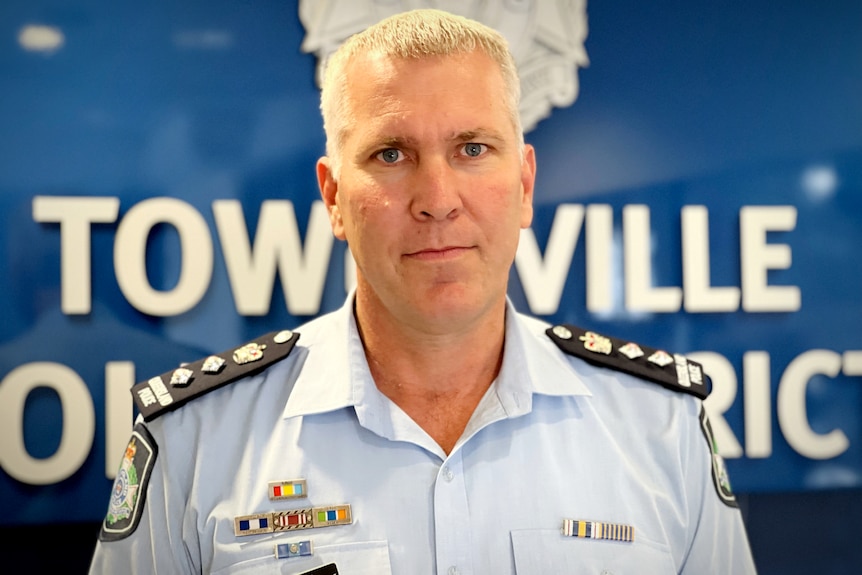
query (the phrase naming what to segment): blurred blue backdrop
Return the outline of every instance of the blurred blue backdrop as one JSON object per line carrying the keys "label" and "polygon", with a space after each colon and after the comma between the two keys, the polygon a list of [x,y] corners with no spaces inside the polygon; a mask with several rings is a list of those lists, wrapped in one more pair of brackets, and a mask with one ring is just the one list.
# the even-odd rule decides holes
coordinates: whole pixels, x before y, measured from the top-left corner
{"label": "blurred blue backdrop", "polygon": [[[306,26],[323,22],[327,42],[352,32],[364,18],[416,2],[181,1],[130,5],[92,0],[12,0],[0,5],[0,325],[0,538],[4,558],[27,557],[44,545],[45,526],[65,551],[52,559],[73,572],[84,570],[107,501],[112,471],[131,427],[132,408],[125,390],[133,382],[268,331],[297,324],[340,305],[346,290],[344,245],[328,245],[328,229],[314,226],[315,161],[325,151],[316,82],[317,59]],[[717,392],[710,406],[761,573],[862,573],[862,386],[862,3],[854,1],[681,3],[609,0],[587,4],[586,62],[575,73],[577,101],[556,107],[526,135],[538,152],[537,215],[512,275],[511,298],[521,310],[696,356],[711,369]],[[561,50],[555,32],[575,38],[582,20],[564,20],[556,31],[541,29],[542,15],[580,2],[425,2],[471,15],[524,14],[522,45],[533,43],[524,68],[539,69]],[[225,253],[244,241],[273,242],[292,252],[261,292],[238,295],[238,269]],[[288,200],[294,213],[277,230],[261,223],[287,206],[272,200]],[[240,210],[233,227],[216,222],[215,210]],[[239,304],[243,296],[259,306],[253,312]],[[41,558],[33,566],[47,568],[52,558]]]}

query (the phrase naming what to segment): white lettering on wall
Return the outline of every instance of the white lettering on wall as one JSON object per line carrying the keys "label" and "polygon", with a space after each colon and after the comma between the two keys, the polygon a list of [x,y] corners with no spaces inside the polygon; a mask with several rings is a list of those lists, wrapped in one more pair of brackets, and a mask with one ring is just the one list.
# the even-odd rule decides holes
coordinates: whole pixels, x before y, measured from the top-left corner
{"label": "white lettering on wall", "polygon": [[[557,208],[543,256],[531,229],[523,231],[515,263],[531,313],[545,316],[558,311],[581,231],[585,227],[585,271],[577,276],[585,281],[587,310],[594,313],[612,312],[616,293],[625,293],[623,305],[628,312],[673,313],[682,309],[695,313],[733,312],[741,306],[748,312],[796,312],[802,303],[799,286],[768,284],[768,272],[791,267],[790,246],[767,242],[767,233],[794,229],[797,210],[791,206],[747,206],[740,211],[740,246],[741,286],[711,286],[708,210],[703,206],[684,206],[680,215],[683,286],[655,286],[651,265],[654,257],[649,207],[629,204],[622,208],[622,256],[615,249],[613,210],[609,205],[560,204]],[[276,272],[280,276],[287,309],[294,315],[313,315],[319,311],[334,243],[323,202],[313,202],[303,243],[292,202],[285,200],[263,201],[252,242],[241,205],[238,200],[215,200],[212,207],[237,312],[246,316],[266,315],[271,308]],[[214,246],[210,231],[200,213],[190,205],[175,198],[153,198],[133,206],[118,224],[114,248],[115,274],[123,294],[137,310],[156,316],[173,316],[192,309],[204,296],[212,279]],[[91,306],[90,233],[93,223],[115,223],[120,203],[117,198],[57,197],[40,196],[33,200],[34,220],[61,225],[61,288],[64,313],[89,313]],[[180,279],[171,290],[155,290],[146,275],[147,239],[154,225],[171,224],[179,234],[181,257]],[[346,252],[344,286],[350,290],[355,282],[353,260]],[[616,272],[621,257],[623,273]]]}
{"label": "white lettering on wall", "polygon": [[708,211],[705,206],[686,206],[682,208],[681,219],[684,307],[687,312],[731,312],[739,309],[740,291],[737,287],[711,287]]}
{"label": "white lettering on wall", "polygon": [[[91,396],[85,383],[75,371],[62,364],[47,362],[37,362],[19,366],[9,373],[0,384],[0,465],[9,475],[22,482],[37,485],[45,485],[59,482],[69,477],[79,469],[91,451],[95,429],[95,412]],[[23,435],[24,406],[30,393],[38,387],[46,387],[55,391],[59,397],[62,409],[62,429],[60,443],[55,453],[45,458],[34,458],[27,451]]]}
{"label": "white lettering on wall", "polygon": [[515,260],[515,264],[530,309],[537,314],[553,314],[558,310],[563,290],[584,218],[584,206],[577,204],[560,204],[557,208],[543,258],[532,228],[521,229],[520,241]]}
{"label": "white lettering on wall", "polygon": [[803,455],[812,459],[828,459],[838,456],[849,448],[849,441],[845,433],[837,428],[823,434],[815,432],[809,424],[805,395],[810,379],[816,375],[825,375],[833,378],[841,371],[842,359],[840,354],[826,350],[811,350],[796,357],[785,370],[780,382],[777,397],[777,412],[779,425],[785,438],[794,450]]}
{"label": "white lettering on wall", "polygon": [[[183,313],[193,308],[204,296],[211,280],[213,267],[213,248],[208,226],[199,212],[182,200],[164,197],[145,200],[133,206],[122,219],[116,233],[114,249],[114,268],[118,283],[126,299],[138,310],[154,316],[171,316]],[[173,289],[162,291],[153,288],[147,276],[147,240],[152,229],[159,224],[168,224],[174,227],[179,235],[181,254],[181,264],[179,280]]]}
{"label": "white lettering on wall", "polygon": [[586,286],[586,304],[589,311],[595,313],[610,312],[614,304],[614,244],[613,211],[612,206],[603,204],[592,204],[587,207],[586,214],[585,246]]}
{"label": "white lettering on wall", "polygon": [[62,197],[38,196],[33,199],[32,209],[34,221],[45,223],[59,223],[61,236],[61,310],[67,315],[88,314],[91,310],[91,225],[95,223],[114,223],[118,217],[120,202],[117,197]]}
{"label": "white lettering on wall", "polygon": [[293,315],[311,315],[319,311],[334,239],[325,206],[322,201],[314,201],[310,214],[304,250],[292,202],[284,200],[269,200],[262,203],[253,245],[249,240],[249,235],[240,202],[235,200],[218,200],[213,203],[213,211],[238,314],[249,316],[266,315],[270,310],[276,270],[280,276],[288,310]]}
{"label": "white lettering on wall", "polygon": [[748,312],[765,312],[798,311],[801,306],[801,294],[798,286],[769,286],[767,275],[769,270],[787,269],[791,266],[792,256],[790,247],[785,244],[767,244],[767,232],[790,231],[796,227],[797,209],[793,206],[745,206],[740,211],[741,275],[743,309]]}
{"label": "white lettering on wall", "polygon": [[768,458],[772,453],[771,398],[770,363],[770,355],[763,351],[748,351],[743,356],[743,379],[745,383],[743,399],[743,404],[745,408],[744,415],[745,452],[748,458]]}
{"label": "white lettering on wall", "polygon": [[133,403],[132,396],[129,391],[135,383],[135,368],[134,363],[126,361],[116,361],[105,363],[105,419],[106,423],[105,438],[105,476],[113,480],[120,465],[125,448],[131,435],[133,414]]}
{"label": "white lettering on wall", "polygon": [[623,208],[624,268],[625,280],[626,308],[631,311],[644,312],[665,312],[669,313],[679,311],[683,293],[679,287],[652,287],[652,240],[650,228],[650,212],[647,205],[628,205]]}

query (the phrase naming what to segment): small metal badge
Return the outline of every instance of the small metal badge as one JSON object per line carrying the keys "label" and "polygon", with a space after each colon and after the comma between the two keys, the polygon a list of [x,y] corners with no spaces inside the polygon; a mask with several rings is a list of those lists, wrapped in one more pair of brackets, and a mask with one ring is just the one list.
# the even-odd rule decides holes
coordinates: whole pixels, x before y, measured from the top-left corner
{"label": "small metal badge", "polygon": [[666,351],[659,350],[654,353],[648,357],[648,361],[661,367],[665,367],[675,362],[674,360]]}
{"label": "small metal badge", "polygon": [[558,337],[565,340],[571,340],[573,336],[572,332],[566,327],[561,325],[556,325],[558,326],[553,327],[552,332]]}
{"label": "small metal badge", "polygon": [[291,543],[275,544],[275,555],[277,559],[284,559],[296,557],[309,556],[313,556],[313,542],[309,540]]}
{"label": "small metal badge", "polygon": [[618,349],[618,351],[628,358],[633,360],[643,356],[644,354],[643,350],[637,344],[633,343],[628,343]]}
{"label": "small metal badge", "polygon": [[262,345],[255,343],[250,343],[235,350],[233,354],[233,361],[239,365],[247,364],[259,360],[263,358],[263,351],[266,347],[266,345]]}
{"label": "small metal badge", "polygon": [[214,355],[210,355],[212,356],[207,357],[203,363],[201,369],[204,373],[212,375],[217,374],[224,368],[226,361],[222,358]]}
{"label": "small metal badge", "polygon": [[560,532],[565,536],[572,537],[598,539],[626,542],[634,542],[634,527],[630,525],[579,520],[565,519]]}
{"label": "small metal badge", "polygon": [[611,340],[592,331],[587,331],[584,335],[579,337],[580,340],[584,342],[584,348],[592,352],[608,355],[612,352],[612,344]]}
{"label": "small metal badge", "polygon": [[268,485],[268,492],[270,500],[294,499],[307,497],[307,485],[306,480],[302,479],[296,480],[270,482]]}
{"label": "small metal badge", "polygon": [[688,360],[683,354],[674,354],[674,361],[677,374],[677,379],[680,386],[687,387],[691,387],[690,377],[688,367]]}
{"label": "small metal badge", "polygon": [[137,392],[143,406],[145,407],[157,403],[163,407],[173,403],[173,398],[168,389],[162,381],[160,376],[156,376],[147,381],[148,386],[140,389]]}
{"label": "small metal badge", "polygon": [[283,330],[278,333],[274,336],[273,341],[278,344],[282,344],[288,342],[293,336],[293,332],[289,330]]}
{"label": "small metal badge", "polygon": [[701,386],[704,385],[704,378],[703,371],[700,365],[696,363],[688,362],[689,379],[692,384]]}
{"label": "small metal badge", "polygon": [[185,368],[177,368],[173,373],[171,377],[170,384],[176,387],[184,387],[188,385],[194,377],[194,373],[192,370]]}

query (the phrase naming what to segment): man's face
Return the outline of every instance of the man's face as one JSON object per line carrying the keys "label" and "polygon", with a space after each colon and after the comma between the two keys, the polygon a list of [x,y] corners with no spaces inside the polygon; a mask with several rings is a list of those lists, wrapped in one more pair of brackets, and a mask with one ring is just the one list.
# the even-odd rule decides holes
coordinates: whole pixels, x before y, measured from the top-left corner
{"label": "man's face", "polygon": [[357,264],[357,305],[365,306],[370,313],[387,314],[396,321],[408,323],[421,330],[445,331],[457,328],[459,323],[478,319],[503,305],[509,272],[517,246],[520,228],[530,226],[535,165],[533,148],[526,146],[522,161],[518,139],[507,108],[504,83],[496,63],[480,51],[467,54],[419,59],[393,59],[371,54],[355,58],[347,74],[347,104],[351,119],[343,141],[339,182],[333,181],[327,158],[318,163],[318,178],[336,237],[346,239]]}

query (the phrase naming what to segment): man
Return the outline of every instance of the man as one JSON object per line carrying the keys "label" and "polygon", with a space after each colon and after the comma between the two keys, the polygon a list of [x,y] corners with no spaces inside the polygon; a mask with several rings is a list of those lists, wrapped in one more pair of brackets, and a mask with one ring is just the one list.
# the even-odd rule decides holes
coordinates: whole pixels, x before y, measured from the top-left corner
{"label": "man", "polygon": [[704,432],[708,430],[699,398],[705,386],[699,366],[683,358],[559,326],[555,329],[516,313],[505,296],[520,229],[530,225],[536,164],[534,148],[524,144],[517,113],[519,90],[514,64],[500,35],[477,23],[436,11],[415,11],[391,18],[350,39],[330,61],[321,95],[328,150],[316,170],[335,236],[348,242],[357,264],[357,286],[342,309],[291,332],[270,334],[230,353],[209,358],[137,385],[133,391],[142,414],[121,467],[92,566],[92,572],[465,574],[544,573],[754,573],[740,513]]}

